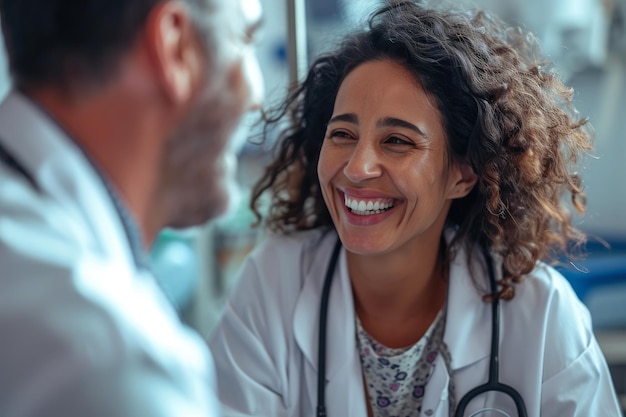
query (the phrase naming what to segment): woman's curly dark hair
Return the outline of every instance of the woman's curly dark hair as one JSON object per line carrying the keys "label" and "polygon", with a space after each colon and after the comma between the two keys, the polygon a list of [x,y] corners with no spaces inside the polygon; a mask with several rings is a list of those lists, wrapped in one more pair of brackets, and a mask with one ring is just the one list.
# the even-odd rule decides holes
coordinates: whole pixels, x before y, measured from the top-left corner
{"label": "woman's curly dark hair", "polygon": [[277,143],[277,155],[253,190],[252,208],[261,221],[259,207],[261,195],[269,190],[272,198],[266,224],[271,229],[281,232],[314,228],[333,224],[320,191],[317,173],[317,164],[328,121],[332,114],[336,95],[342,81],[351,70],[367,61],[389,59],[406,67],[435,100],[442,117],[447,137],[448,153],[452,159],[468,162],[478,176],[478,182],[470,194],[453,202],[447,220],[458,228],[454,243],[470,244],[476,242],[502,256],[504,273],[499,296],[505,299],[513,298],[513,284],[532,271],[538,260],[556,259],[557,254],[573,255],[573,250],[585,241],[584,235],[572,225],[570,213],[562,197],[569,192],[574,209],[582,214],[585,208],[585,199],[579,175],[574,171],[577,158],[592,147],[585,120],[579,117],[571,102],[572,90],[563,85],[556,73],[537,61],[538,45],[533,37],[509,26],[483,12],[473,14],[457,11],[428,9],[409,0],[387,5],[371,16],[367,29],[349,35],[334,52],[318,58],[312,65],[305,80],[290,93],[286,101],[274,113],[264,115],[266,136],[287,117],[289,122],[282,130]]}

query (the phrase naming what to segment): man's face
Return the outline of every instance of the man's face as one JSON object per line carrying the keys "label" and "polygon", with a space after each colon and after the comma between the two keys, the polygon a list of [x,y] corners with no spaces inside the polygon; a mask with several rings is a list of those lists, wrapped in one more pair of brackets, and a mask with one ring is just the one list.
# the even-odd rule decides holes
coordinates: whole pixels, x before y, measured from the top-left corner
{"label": "man's face", "polygon": [[188,227],[201,224],[224,213],[233,202],[233,197],[238,195],[236,176],[237,154],[245,142],[247,130],[240,126],[244,114],[260,107],[263,94],[263,82],[254,47],[254,37],[261,18],[261,6],[258,0],[214,1],[217,10],[212,19],[213,40],[207,42],[207,55],[211,62],[207,62],[207,73],[204,87],[189,114],[176,133],[167,150],[165,172],[167,199],[168,227]]}

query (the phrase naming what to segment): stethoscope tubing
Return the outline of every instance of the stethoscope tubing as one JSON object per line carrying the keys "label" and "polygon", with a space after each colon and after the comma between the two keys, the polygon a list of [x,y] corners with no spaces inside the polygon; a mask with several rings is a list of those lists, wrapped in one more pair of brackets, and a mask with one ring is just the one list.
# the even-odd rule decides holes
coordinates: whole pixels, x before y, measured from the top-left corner
{"label": "stethoscope tubing", "polygon": [[510,396],[513,400],[516,406],[519,417],[526,417],[527,415],[525,404],[521,396],[513,387],[499,382],[499,348],[500,306],[498,294],[498,288],[492,258],[487,249],[483,249],[483,254],[488,271],[492,300],[492,325],[491,346],[489,370],[489,375],[487,383],[474,388],[464,395],[459,402],[455,413],[455,417],[462,417],[469,402],[480,395],[492,391],[501,392]]}
{"label": "stethoscope tubing", "polygon": [[317,417],[326,417],[325,389],[326,377],[326,339],[327,317],[330,289],[341,247],[341,241],[337,238],[326,273],[321,300],[319,323],[318,350],[318,394]]}

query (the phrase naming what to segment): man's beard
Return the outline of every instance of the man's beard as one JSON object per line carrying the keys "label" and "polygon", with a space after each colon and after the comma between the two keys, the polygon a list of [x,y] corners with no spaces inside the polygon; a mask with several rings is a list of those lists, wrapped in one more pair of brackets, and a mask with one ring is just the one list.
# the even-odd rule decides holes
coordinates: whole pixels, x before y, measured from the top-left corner
{"label": "man's beard", "polygon": [[[242,135],[245,139],[245,131],[236,128],[241,118],[235,116],[242,111],[234,106],[226,106],[219,100],[213,100],[197,106],[194,112],[178,130],[170,141],[165,154],[162,175],[164,185],[161,200],[166,203],[165,226],[177,228],[184,228],[201,225],[235,207],[240,191],[235,180],[236,172],[238,144]],[[233,139],[235,133],[241,137]]]}

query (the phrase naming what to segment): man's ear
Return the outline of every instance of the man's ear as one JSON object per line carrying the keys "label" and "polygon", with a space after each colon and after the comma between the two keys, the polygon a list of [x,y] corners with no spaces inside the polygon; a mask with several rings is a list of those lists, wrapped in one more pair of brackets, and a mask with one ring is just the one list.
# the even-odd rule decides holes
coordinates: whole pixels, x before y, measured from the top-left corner
{"label": "man's ear", "polygon": [[468,195],[474,187],[478,178],[472,167],[467,162],[456,162],[454,166],[452,178],[453,182],[448,198],[455,199],[462,198]]}
{"label": "man's ear", "polygon": [[147,47],[149,52],[154,73],[167,99],[176,104],[186,104],[192,97],[202,79],[202,73],[204,66],[204,61],[190,13],[189,8],[183,0],[166,0],[156,5],[149,14],[145,26],[146,30],[145,34]]}

